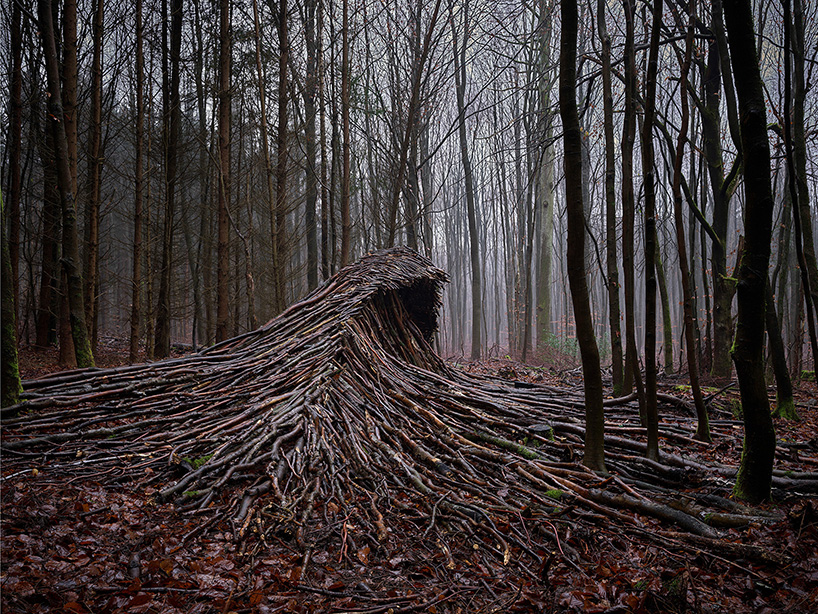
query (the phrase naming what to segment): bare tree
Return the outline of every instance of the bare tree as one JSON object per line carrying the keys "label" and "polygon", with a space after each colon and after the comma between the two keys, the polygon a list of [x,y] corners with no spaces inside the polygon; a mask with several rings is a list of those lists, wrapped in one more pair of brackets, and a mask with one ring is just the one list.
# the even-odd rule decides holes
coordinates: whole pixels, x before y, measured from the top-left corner
{"label": "bare tree", "polygon": [[94,359],[86,326],[81,283],[75,202],[70,168],[62,102],[59,66],[54,33],[51,0],[38,0],[38,22],[46,67],[48,91],[48,104],[49,116],[55,147],[55,157],[62,214],[63,238],[62,268],[67,284],[64,291],[67,296],[76,363],[80,367],[94,367]]}
{"label": "bare tree", "polygon": [[772,228],[773,200],[770,181],[770,156],[767,128],[765,99],[755,45],[755,37],[750,0],[725,0],[724,5],[733,69],[738,96],[741,122],[741,142],[745,175],[745,239],[739,272],[738,290],[738,316],[733,356],[740,388],[745,430],[744,447],[733,493],[739,498],[758,503],[769,498],[776,442],[765,383],[763,353],[765,306],[765,294]]}
{"label": "bare tree", "polygon": [[582,360],[585,396],[585,414],[586,422],[583,464],[596,471],[605,471],[604,454],[604,418],[602,398],[603,393],[598,346],[595,338],[585,270],[585,230],[582,188],[582,145],[576,99],[576,44],[578,33],[577,3],[561,0],[562,26],[560,48],[559,104],[563,127],[564,159],[566,205],[568,220],[568,273],[577,334]]}

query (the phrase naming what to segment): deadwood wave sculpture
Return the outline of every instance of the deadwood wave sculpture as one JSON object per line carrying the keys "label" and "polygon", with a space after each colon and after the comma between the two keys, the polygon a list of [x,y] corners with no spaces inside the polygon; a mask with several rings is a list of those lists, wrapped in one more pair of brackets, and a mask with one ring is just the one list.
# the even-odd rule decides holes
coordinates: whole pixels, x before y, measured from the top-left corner
{"label": "deadwood wave sculpture", "polygon": [[[768,517],[713,495],[687,497],[684,510],[678,509],[678,488],[692,482],[723,481],[735,468],[702,466],[666,453],[664,465],[640,459],[645,444],[613,433],[606,438],[610,476],[597,476],[577,463],[583,434],[581,395],[566,390],[470,375],[444,363],[431,347],[446,273],[406,247],[370,253],[261,328],[186,357],[114,369],[74,371],[25,382],[24,402],[5,411],[3,435],[4,481],[37,468],[44,474],[145,487],[183,510],[201,509],[215,519],[232,521],[236,535],[244,536],[249,526],[277,527],[308,553],[314,539],[340,539],[339,523],[328,533],[326,517],[354,517],[359,539],[388,540],[395,519],[411,513],[422,533],[484,535],[490,556],[524,561],[527,568],[558,546],[561,555],[575,566],[582,556],[560,537],[563,527],[580,523],[606,523],[637,531],[646,539],[673,540],[681,526],[697,550],[710,548],[764,560],[782,561],[781,553],[747,544],[728,543],[704,517],[732,527]],[[662,529],[645,533],[635,513],[660,519]],[[665,430],[664,437],[687,439],[684,434]]]}

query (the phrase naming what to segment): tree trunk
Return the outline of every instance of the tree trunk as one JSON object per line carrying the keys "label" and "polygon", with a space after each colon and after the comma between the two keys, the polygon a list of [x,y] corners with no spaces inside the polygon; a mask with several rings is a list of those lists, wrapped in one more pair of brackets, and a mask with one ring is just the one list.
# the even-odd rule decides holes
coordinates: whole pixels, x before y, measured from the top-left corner
{"label": "tree trunk", "polygon": [[288,135],[288,113],[287,68],[289,53],[289,47],[287,21],[287,0],[280,0],[278,19],[279,57],[278,68],[278,119],[277,142],[276,186],[273,238],[273,249],[275,300],[275,314],[282,312],[286,308],[285,287],[286,219],[287,203]]}
{"label": "tree trunk", "polygon": [[89,329],[92,348],[96,348],[98,333],[97,295],[99,264],[99,235],[102,156],[102,53],[104,10],[104,0],[94,0],[93,45],[91,99],[88,151],[88,172],[85,195],[85,225],[83,271],[83,294],[86,322]]}
{"label": "tree trunk", "polygon": [[466,52],[469,28],[468,13],[468,1],[463,5],[463,38],[462,45],[458,45],[457,31],[452,16],[451,21],[458,118],[458,126],[461,160],[464,171],[472,280],[472,329],[471,360],[480,359],[482,348],[482,277],[475,207],[473,178],[471,164],[469,157],[465,118]]}
{"label": "tree trunk", "polygon": [[616,224],[616,208],[615,181],[616,177],[612,82],[611,75],[611,40],[607,30],[604,0],[597,0],[597,24],[602,47],[602,67],[605,156],[605,203],[606,235],[606,265],[609,305],[609,321],[611,349],[613,394],[616,398],[623,394],[623,357],[620,320],[621,314],[619,296],[619,283]]}
{"label": "tree trunk", "polygon": [[661,255],[661,249],[658,240],[656,241],[655,262],[656,274],[659,293],[662,318],[663,345],[664,371],[665,375],[672,375],[674,372],[674,350],[672,324],[672,319],[670,309],[669,296],[665,268]]}
{"label": "tree trunk", "polygon": [[[806,147],[804,119],[804,101],[805,95],[804,72],[804,57],[803,8],[800,1],[796,0],[795,23],[793,28],[791,18],[787,17],[785,21],[785,117],[792,117],[792,122],[785,122],[785,141],[789,173],[789,188],[798,213],[794,218],[796,234],[796,245],[804,290],[807,325],[814,362],[818,362],[818,339],[816,332],[816,309],[818,309],[818,266],[816,260],[807,182],[806,165],[807,154]],[[784,0],[786,16],[790,14],[789,0]],[[793,125],[800,120],[801,126]],[[792,77],[794,67],[794,84]]]}
{"label": "tree trunk", "polygon": [[764,377],[763,350],[765,318],[765,289],[770,252],[772,217],[774,203],[770,183],[770,156],[767,130],[765,101],[756,49],[750,0],[726,0],[724,8],[734,75],[738,94],[741,123],[741,142],[745,173],[745,239],[737,283],[738,315],[733,355],[741,396],[745,430],[744,447],[733,493],[739,498],[756,503],[769,499],[776,442]]}
{"label": "tree trunk", "polygon": [[168,33],[167,4],[168,0],[163,0],[163,10],[166,16],[163,20],[163,119],[165,170],[165,200],[162,245],[162,256],[155,331],[154,354],[157,358],[167,357],[170,352],[170,331],[171,279],[173,256],[173,231],[177,177],[178,147],[181,119],[180,92],[180,62],[182,27],[182,0],[170,0],[170,46],[168,50],[167,37]]}
{"label": "tree trunk", "polygon": [[[802,232],[804,257],[808,274],[813,312],[813,318],[818,317],[818,264],[816,257],[812,223],[812,217],[807,179],[807,164],[806,125],[804,111],[806,92],[804,69],[805,59],[804,4],[803,0],[793,0],[793,20],[786,22],[792,24],[791,39],[793,78],[793,105],[792,110],[793,148],[798,197],[798,203]],[[814,356],[814,361],[818,362],[818,356]]]}
{"label": "tree trunk", "polygon": [[318,249],[316,215],[318,177],[316,131],[316,102],[319,79],[317,74],[318,52],[315,30],[316,10],[317,0],[304,0],[304,24],[307,59],[306,76],[304,92],[306,165],[305,166],[305,226],[307,250],[307,284],[309,292],[318,286]]}
{"label": "tree trunk", "polygon": [[0,407],[7,407],[16,404],[22,391],[19,372],[17,342],[17,329],[16,306],[14,291],[13,276],[7,231],[6,214],[1,193],[0,196],[0,229],[1,259],[0,286],[2,310],[2,332],[0,340],[0,362],[2,366],[0,370]]}
{"label": "tree trunk", "polygon": [[345,266],[350,263],[351,235],[350,202],[350,135],[349,114],[350,108],[349,77],[350,67],[348,29],[348,0],[342,0],[342,59],[341,74],[342,88],[341,97],[342,117],[343,151],[341,194],[341,267]]}
{"label": "tree trunk", "polygon": [[635,198],[633,180],[633,154],[636,130],[636,64],[634,42],[634,0],[623,0],[626,20],[626,38],[624,55],[625,63],[625,102],[622,144],[622,162],[623,254],[622,258],[625,294],[626,355],[623,376],[623,394],[629,394],[635,383],[640,405],[640,415],[644,415],[644,391],[641,378],[635,331],[635,284],[634,261],[634,232]]}
{"label": "tree trunk", "polygon": [[[675,152],[672,189],[675,226],[683,295],[683,317],[688,371],[697,417],[697,428],[695,438],[705,442],[711,442],[708,413],[703,398],[699,381],[698,353],[696,347],[694,335],[694,293],[691,289],[692,276],[689,271],[683,221],[681,180],[684,157],[684,147],[688,137],[689,117],[689,109],[687,87],[687,81],[691,62],[695,19],[695,3],[691,3],[690,13],[686,36],[684,58],[681,64],[681,73],[680,80],[682,84],[681,117],[681,124]],[[695,234],[691,232],[691,238],[695,238]]]}
{"label": "tree trunk", "polygon": [[94,366],[94,359],[86,326],[82,292],[82,283],[79,268],[79,256],[76,213],[68,154],[65,126],[63,121],[62,96],[60,84],[59,66],[53,27],[52,8],[50,0],[38,0],[38,19],[43,48],[48,84],[48,109],[55,146],[55,158],[62,213],[63,238],[62,268],[67,284],[63,289],[67,297],[71,334],[77,366],[81,368]]}
{"label": "tree trunk", "polygon": [[134,216],[134,229],[132,249],[132,286],[129,355],[129,363],[138,361],[141,308],[141,279],[143,203],[143,160],[144,138],[144,65],[142,0],[135,0],[136,68],[136,119],[135,123]]}
{"label": "tree trunk", "polygon": [[780,324],[775,306],[775,302],[771,283],[768,276],[765,289],[766,308],[765,323],[769,343],[771,359],[776,383],[776,407],[773,416],[789,420],[799,420],[794,401],[792,383],[787,366]]}
{"label": "tree trunk", "polygon": [[40,283],[36,328],[35,344],[40,347],[47,347],[56,341],[57,319],[59,308],[57,292],[60,284],[60,269],[59,264],[61,240],[61,207],[55,158],[54,135],[50,125],[45,125],[39,143],[40,158],[43,169],[43,201],[41,246]]}
{"label": "tree trunk", "polygon": [[230,156],[231,152],[231,55],[230,4],[229,0],[219,0],[219,43],[218,140],[219,158],[217,254],[217,296],[216,343],[225,340],[229,337],[229,283],[230,279],[229,244],[229,212],[231,192]]}
{"label": "tree trunk", "polygon": [[[63,29],[62,93],[62,100],[69,171],[71,179],[70,191],[75,199],[78,191],[78,164],[77,160],[78,124],[77,90],[78,86],[77,29],[77,0],[65,0],[63,7]],[[56,15],[56,11],[59,4],[52,3],[52,25]],[[55,47],[59,50],[57,35],[55,31]]]}
{"label": "tree trunk", "polygon": [[663,5],[662,0],[655,0],[653,7],[653,15],[651,31],[649,56],[646,76],[645,113],[641,141],[644,196],[645,276],[645,363],[647,442],[646,457],[655,461],[659,461],[656,352],[656,255],[655,172],[653,138],[652,134],[655,114],[656,82],[658,63],[659,40]]}
{"label": "tree trunk", "polygon": [[733,171],[725,178],[721,140],[722,136],[722,125],[720,111],[722,100],[732,98],[726,87],[722,88],[723,74],[729,71],[726,52],[719,43],[723,36],[723,26],[721,14],[721,0],[716,0],[713,7],[711,28],[716,40],[712,42],[709,49],[707,70],[703,76],[705,99],[701,111],[704,148],[713,200],[713,228],[719,240],[713,242],[711,254],[713,285],[713,358],[711,369],[712,376],[721,379],[727,379],[731,376],[730,350],[733,334],[731,308],[736,289],[734,280],[727,272],[728,236],[731,196],[735,190],[737,173]]}
{"label": "tree trunk", "polygon": [[584,380],[586,425],[583,464],[596,471],[605,471],[604,454],[604,419],[602,399],[602,385],[598,347],[595,339],[585,271],[584,247],[585,237],[582,196],[582,146],[576,100],[576,45],[578,30],[577,3],[562,0],[561,5],[562,26],[560,48],[559,105],[563,126],[564,164],[566,183],[566,202],[568,230],[567,265],[578,340],[582,359]]}
{"label": "tree trunk", "polygon": [[10,109],[10,126],[8,146],[9,160],[8,225],[8,243],[11,272],[10,280],[15,306],[19,305],[19,268],[20,234],[21,171],[20,166],[22,139],[22,55],[23,48],[22,37],[22,13],[18,2],[13,2],[11,8],[10,38],[12,71],[11,76]]}

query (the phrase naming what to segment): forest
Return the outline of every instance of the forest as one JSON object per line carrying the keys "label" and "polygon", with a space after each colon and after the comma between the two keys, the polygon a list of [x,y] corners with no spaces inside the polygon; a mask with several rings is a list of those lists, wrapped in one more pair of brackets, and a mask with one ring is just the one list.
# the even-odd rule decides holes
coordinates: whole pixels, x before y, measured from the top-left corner
{"label": "forest", "polygon": [[482,0],[139,0],[121,5],[100,0],[10,0],[0,8],[2,251],[2,604],[12,612],[67,611],[641,612],[806,611],[818,606],[818,417],[815,358],[818,353],[817,146],[818,6],[804,0],[666,0],[486,2]]}

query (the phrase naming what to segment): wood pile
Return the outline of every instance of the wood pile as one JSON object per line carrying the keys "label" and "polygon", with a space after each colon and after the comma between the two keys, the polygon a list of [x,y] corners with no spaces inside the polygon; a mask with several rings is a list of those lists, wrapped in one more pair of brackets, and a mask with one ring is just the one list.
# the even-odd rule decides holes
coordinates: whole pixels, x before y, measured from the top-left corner
{"label": "wood pile", "polygon": [[[724,539],[724,528],[777,521],[776,514],[747,508],[721,495],[736,468],[699,464],[667,452],[661,464],[643,460],[644,441],[632,399],[609,401],[611,416],[636,422],[607,431],[606,458],[611,475],[598,476],[579,464],[583,431],[581,394],[553,387],[471,375],[446,364],[431,348],[446,274],[425,258],[404,247],[367,254],[261,328],[186,357],[106,370],[79,370],[27,381],[22,404],[3,410],[3,481],[37,471],[61,478],[91,480],[111,487],[134,485],[186,513],[202,514],[202,528],[231,522],[234,535],[258,548],[267,534],[285,535],[304,555],[304,568],[317,541],[348,540],[375,545],[395,532],[398,517],[411,516],[425,538],[445,540],[456,534],[479,536],[486,545],[484,556],[508,564],[511,559],[534,571],[553,550],[573,566],[582,564],[583,554],[564,539],[571,527],[597,525],[640,534],[642,539],[769,562],[784,562],[787,553]],[[780,487],[797,491],[814,488],[814,474],[778,477]],[[664,428],[662,438],[694,447],[691,429]],[[644,530],[644,518],[659,519],[655,529]]]}

